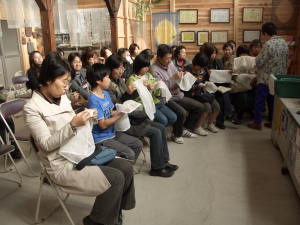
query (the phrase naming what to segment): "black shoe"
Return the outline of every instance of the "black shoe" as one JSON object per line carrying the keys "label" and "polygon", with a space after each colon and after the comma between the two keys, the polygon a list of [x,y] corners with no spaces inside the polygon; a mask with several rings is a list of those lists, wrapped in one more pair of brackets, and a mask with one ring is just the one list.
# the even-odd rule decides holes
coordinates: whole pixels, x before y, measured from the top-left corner
{"label": "black shoe", "polygon": [[218,124],[217,122],[216,127],[218,127],[220,129],[225,129],[227,127],[223,124]]}
{"label": "black shoe", "polygon": [[171,170],[176,171],[179,167],[177,165],[169,163],[168,161],[166,164],[166,168]]}
{"label": "black shoe", "polygon": [[264,126],[268,128],[272,128],[272,123],[270,122],[266,123],[264,123]]}
{"label": "black shoe", "polygon": [[86,225],[105,225],[101,223],[96,223],[92,221],[89,217],[90,216],[86,216],[83,220],[83,224]]}
{"label": "black shoe", "polygon": [[165,168],[161,169],[151,169],[149,173],[152,176],[166,177],[170,177],[174,174],[174,170],[168,169],[169,168]]}

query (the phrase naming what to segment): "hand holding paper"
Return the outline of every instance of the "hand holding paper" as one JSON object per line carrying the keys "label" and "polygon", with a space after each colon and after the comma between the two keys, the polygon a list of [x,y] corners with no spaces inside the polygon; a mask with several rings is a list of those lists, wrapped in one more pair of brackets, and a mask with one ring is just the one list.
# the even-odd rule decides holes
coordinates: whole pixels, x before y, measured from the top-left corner
{"label": "hand holding paper", "polygon": [[187,72],[181,79],[177,81],[177,83],[179,86],[181,90],[185,91],[189,91],[192,87],[196,80],[197,80],[191,73]]}
{"label": "hand holding paper", "polygon": [[125,114],[124,116],[115,123],[115,130],[118,131],[125,131],[129,129],[130,127],[130,122],[128,117],[128,113],[130,113],[137,109],[141,104],[135,101],[131,100],[127,100],[122,104],[116,104],[117,113],[120,113]]}

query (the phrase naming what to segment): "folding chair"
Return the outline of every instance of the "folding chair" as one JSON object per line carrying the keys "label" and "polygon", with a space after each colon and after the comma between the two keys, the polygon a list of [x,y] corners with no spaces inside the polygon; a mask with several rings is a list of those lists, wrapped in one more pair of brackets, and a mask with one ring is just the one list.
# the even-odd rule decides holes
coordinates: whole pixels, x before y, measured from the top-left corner
{"label": "folding chair", "polygon": [[60,194],[59,190],[62,192],[59,188],[59,186],[54,183],[51,179],[42,163],[43,162],[40,162],[42,169],[40,177],[40,185],[38,197],[36,210],[35,217],[35,224],[38,224],[43,222],[52,215],[59,209],[59,206],[57,207],[48,214],[49,215],[41,219],[39,219],[39,215],[41,202],[42,193],[43,185],[45,182],[45,177],[47,180],[51,188],[55,194],[57,198],[67,217],[70,222],[71,225],[75,225],[75,224],[65,204],[70,194],[65,192],[64,192],[66,195],[63,199],[62,196]]}
{"label": "folding chair", "polygon": [[[8,156],[8,157],[12,163],[19,177],[19,180],[21,181],[16,181],[19,187],[23,186],[22,185],[22,181],[23,182],[21,174],[18,169],[11,155],[9,154],[15,150],[15,147],[12,145],[6,145],[2,138],[0,136],[0,143],[1,141],[0,150],[0,156]],[[6,170],[5,172],[7,172]]]}
{"label": "folding chair", "polygon": [[6,144],[10,144],[10,136],[17,146],[26,164],[30,170],[33,175],[36,176],[33,170],[20,145],[18,141],[27,142],[29,143],[31,149],[30,135],[28,131],[26,130],[22,132],[17,132],[14,134],[11,129],[6,120],[6,118],[11,117],[17,114],[22,111],[25,104],[25,100],[21,99],[17,99],[10,101],[0,104],[0,117],[3,121],[6,127],[7,134],[6,137]]}
{"label": "folding chair", "polygon": [[24,84],[28,81],[29,81],[28,77],[26,76],[15,76],[13,77],[12,78],[12,83],[11,90],[17,90],[16,86],[14,86],[20,84]]}

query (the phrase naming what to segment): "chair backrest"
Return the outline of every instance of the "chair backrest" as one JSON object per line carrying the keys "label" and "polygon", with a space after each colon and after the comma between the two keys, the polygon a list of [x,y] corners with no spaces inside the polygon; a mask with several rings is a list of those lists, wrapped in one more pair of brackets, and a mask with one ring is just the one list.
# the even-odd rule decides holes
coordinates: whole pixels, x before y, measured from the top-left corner
{"label": "chair backrest", "polygon": [[0,104],[0,113],[1,115],[4,119],[11,116],[16,114],[23,110],[23,108],[26,102],[24,99],[17,99],[10,101]]}
{"label": "chair backrest", "polygon": [[13,85],[18,84],[23,84],[27,82],[28,81],[29,81],[28,77],[26,76],[14,76],[16,77],[12,77],[12,83]]}

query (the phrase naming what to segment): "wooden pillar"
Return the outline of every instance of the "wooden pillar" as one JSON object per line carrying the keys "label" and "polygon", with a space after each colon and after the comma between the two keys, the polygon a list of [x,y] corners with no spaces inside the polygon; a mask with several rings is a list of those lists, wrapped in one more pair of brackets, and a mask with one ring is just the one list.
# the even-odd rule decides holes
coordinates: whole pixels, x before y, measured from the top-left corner
{"label": "wooden pillar", "polygon": [[56,49],[55,35],[54,28],[54,19],[53,12],[54,0],[35,0],[40,9],[41,17],[42,32],[43,36],[44,53],[46,54],[50,51],[55,51]]}
{"label": "wooden pillar", "polygon": [[121,0],[105,0],[106,5],[108,9],[110,15],[111,29],[111,33],[112,51],[115,52],[116,52],[118,48],[118,21],[117,17],[118,11],[120,7]]}
{"label": "wooden pillar", "polygon": [[128,48],[130,44],[129,35],[129,30],[130,26],[128,10],[129,7],[128,0],[123,0],[123,9],[124,21],[125,37],[125,47]]}
{"label": "wooden pillar", "polygon": [[[296,40],[296,51],[295,60],[296,62],[294,63],[293,74],[300,75],[300,15],[299,10],[298,11],[297,25]],[[300,8],[300,6],[298,6],[298,9]]]}
{"label": "wooden pillar", "polygon": [[176,6],[175,0],[170,0],[170,12],[175,12],[175,4]]}
{"label": "wooden pillar", "polygon": [[235,40],[236,44],[239,45],[239,0],[234,0],[233,9],[234,9],[233,12],[233,23],[234,27],[233,32],[233,40]]}

